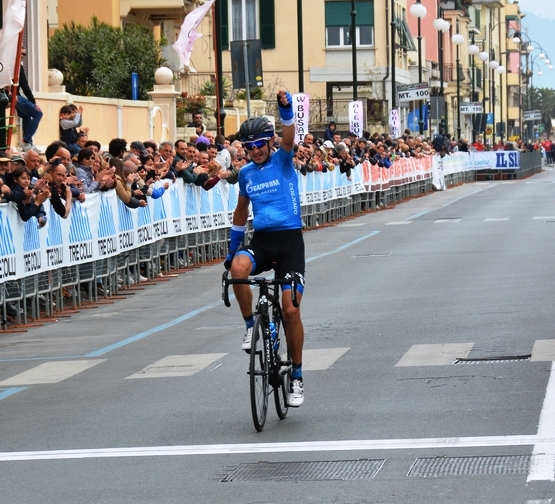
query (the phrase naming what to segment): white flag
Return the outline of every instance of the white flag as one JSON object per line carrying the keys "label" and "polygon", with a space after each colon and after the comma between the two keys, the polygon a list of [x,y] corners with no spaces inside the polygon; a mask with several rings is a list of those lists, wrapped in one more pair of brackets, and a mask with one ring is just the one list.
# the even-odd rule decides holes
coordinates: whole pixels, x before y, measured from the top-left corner
{"label": "white flag", "polygon": [[197,32],[196,29],[211,7],[215,0],[210,0],[187,14],[181,28],[179,36],[177,40],[172,46],[176,51],[180,57],[181,62],[186,66],[189,66],[194,43],[198,38],[202,37],[202,34]]}
{"label": "white flag", "polygon": [[23,30],[25,20],[26,0],[10,0],[7,7],[2,31],[0,29],[0,63],[4,66],[0,72],[0,88],[8,86],[12,84],[13,80],[19,33]]}

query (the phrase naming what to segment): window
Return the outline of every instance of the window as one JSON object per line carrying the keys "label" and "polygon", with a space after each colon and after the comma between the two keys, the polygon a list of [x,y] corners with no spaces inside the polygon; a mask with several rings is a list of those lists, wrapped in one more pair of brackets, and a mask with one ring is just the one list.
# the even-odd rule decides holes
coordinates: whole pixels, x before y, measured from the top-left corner
{"label": "window", "polygon": [[[351,2],[347,0],[334,0],[325,2],[326,42],[326,47],[339,47],[351,45],[351,25],[352,21],[351,12]],[[373,0],[363,0],[355,2],[355,8],[357,13],[356,20],[356,46],[374,46],[374,33],[373,29],[374,19],[374,7]]]}
{"label": "window", "polygon": [[[331,26],[326,28],[326,46],[329,47],[352,46],[352,43],[350,34],[351,30],[351,25],[347,26]],[[373,26],[367,25],[357,26],[356,27],[356,46],[373,46]]]}
{"label": "window", "polygon": [[[221,2],[221,37],[223,49],[229,49],[229,41],[260,39],[262,49],[270,49],[275,48],[275,8],[274,4],[275,0],[217,0]],[[244,29],[246,33],[242,33]]]}
{"label": "window", "polygon": [[[258,17],[257,12],[257,0],[231,0],[231,15],[230,19],[231,37],[231,41],[245,40],[258,39],[257,29],[258,27],[256,21]],[[245,9],[245,13],[243,13],[243,6]],[[246,33],[242,33],[245,28]]]}

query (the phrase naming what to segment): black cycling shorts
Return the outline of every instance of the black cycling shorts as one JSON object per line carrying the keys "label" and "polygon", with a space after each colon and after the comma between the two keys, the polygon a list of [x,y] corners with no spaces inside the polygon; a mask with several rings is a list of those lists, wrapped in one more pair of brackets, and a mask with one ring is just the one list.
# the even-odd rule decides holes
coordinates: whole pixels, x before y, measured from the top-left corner
{"label": "black cycling shorts", "polygon": [[[274,269],[276,273],[276,277],[280,279],[284,279],[288,273],[294,272],[298,274],[300,284],[297,290],[302,293],[304,289],[305,267],[305,251],[303,234],[301,229],[296,230],[291,230],[268,232],[254,232],[251,242],[239,250],[236,254],[245,254],[250,256],[253,263],[253,269],[250,275],[259,275],[260,273]],[[290,286],[284,286],[286,290]]]}

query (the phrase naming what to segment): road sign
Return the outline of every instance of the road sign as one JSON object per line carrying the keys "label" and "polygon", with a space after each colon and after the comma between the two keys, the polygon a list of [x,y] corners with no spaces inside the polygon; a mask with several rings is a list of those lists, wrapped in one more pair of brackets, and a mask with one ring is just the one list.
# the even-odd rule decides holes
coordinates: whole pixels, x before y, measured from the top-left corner
{"label": "road sign", "polygon": [[483,113],[483,106],[482,102],[461,102],[460,105],[460,113],[463,114],[479,114]]}
{"label": "road sign", "polygon": [[407,85],[397,86],[397,96],[399,102],[406,101],[427,100],[429,97],[429,88],[428,84],[424,83],[414,84]]}
{"label": "road sign", "polygon": [[541,120],[542,118],[542,114],[541,110],[537,110],[533,111],[525,111],[523,114],[523,119],[526,121],[530,121]]}

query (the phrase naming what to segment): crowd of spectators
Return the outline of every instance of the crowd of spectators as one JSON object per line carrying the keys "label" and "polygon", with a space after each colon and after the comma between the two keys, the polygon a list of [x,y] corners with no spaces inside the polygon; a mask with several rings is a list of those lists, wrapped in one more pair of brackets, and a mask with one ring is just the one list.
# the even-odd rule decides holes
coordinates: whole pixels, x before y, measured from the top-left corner
{"label": "crowd of spectators", "polygon": [[[0,202],[12,202],[16,205],[23,222],[35,217],[40,228],[48,221],[42,204],[50,198],[53,209],[63,218],[68,218],[73,200],[82,202],[93,192],[115,190],[122,202],[131,209],[148,205],[147,197],[158,198],[178,179],[208,191],[221,181],[232,184],[237,183],[239,170],[249,161],[249,155],[235,135],[216,135],[206,129],[200,113],[193,113],[190,125],[196,132],[187,140],[165,141],[159,144],[152,140],[128,142],[120,138],[111,139],[105,151],[98,141],[89,139],[89,129],[83,126],[83,108],[65,105],[60,111],[60,139],[51,143],[41,156],[34,147],[22,152],[11,150],[0,152]],[[429,156],[437,153],[443,156],[459,151],[467,152],[489,150],[480,135],[472,145],[462,138],[456,141],[448,134],[439,133],[432,139],[406,131],[398,139],[386,134],[365,132],[359,137],[352,132],[342,136],[332,120],[321,138],[309,133],[294,148],[294,164],[301,174],[339,170],[349,181],[360,163],[366,162],[388,169],[401,158]],[[549,161],[555,157],[555,142],[546,141],[533,143],[501,142],[493,146],[493,150],[541,150]],[[273,140],[273,148],[278,149],[280,140],[277,135]]]}

